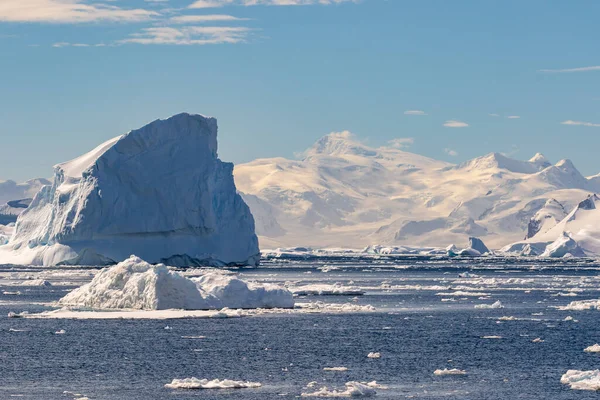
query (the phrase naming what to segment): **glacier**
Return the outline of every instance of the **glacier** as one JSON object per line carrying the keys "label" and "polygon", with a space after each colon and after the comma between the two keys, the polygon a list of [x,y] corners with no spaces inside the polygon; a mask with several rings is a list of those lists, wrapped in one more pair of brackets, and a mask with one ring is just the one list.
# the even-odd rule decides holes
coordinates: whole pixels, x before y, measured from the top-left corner
{"label": "glacier", "polygon": [[47,265],[71,264],[102,265],[120,262],[135,254],[151,263],[164,263],[177,266],[192,266],[257,265],[260,257],[253,216],[236,189],[233,178],[233,164],[222,162],[217,155],[217,121],[213,118],[183,113],[164,120],[157,120],[141,128],[109,140],[82,156],[55,166],[53,183],[42,187],[18,219],[9,243],[0,247],[0,263]]}

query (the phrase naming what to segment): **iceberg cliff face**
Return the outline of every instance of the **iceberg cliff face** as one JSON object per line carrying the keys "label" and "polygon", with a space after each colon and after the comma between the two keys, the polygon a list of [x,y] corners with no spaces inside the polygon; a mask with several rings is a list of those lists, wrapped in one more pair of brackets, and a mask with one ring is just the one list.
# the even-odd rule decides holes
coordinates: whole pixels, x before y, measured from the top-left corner
{"label": "iceberg cliff face", "polygon": [[97,257],[104,265],[108,259],[118,262],[127,259],[132,252],[152,263],[164,262],[173,265],[224,265],[228,264],[255,265],[259,257],[258,241],[254,231],[254,221],[248,207],[237,193],[233,178],[233,164],[220,161],[217,157],[217,123],[215,119],[198,115],[180,114],[165,120],[157,120],[139,129],[107,141],[90,152],[73,160],[56,166],[53,184],[42,188],[26,211],[19,216],[14,234],[9,243],[0,253],[0,259],[4,262],[52,265],[82,260],[92,264]]}

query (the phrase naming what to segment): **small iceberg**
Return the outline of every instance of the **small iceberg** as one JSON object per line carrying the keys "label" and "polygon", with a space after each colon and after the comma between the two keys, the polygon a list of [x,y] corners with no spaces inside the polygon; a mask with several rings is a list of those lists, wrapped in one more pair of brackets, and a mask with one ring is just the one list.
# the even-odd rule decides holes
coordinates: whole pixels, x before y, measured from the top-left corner
{"label": "small iceberg", "polygon": [[131,257],[115,266],[104,268],[90,282],[71,292],[58,301],[59,306],[80,307],[97,310],[116,309],[157,310],[175,309],[194,310],[219,310],[225,308],[245,309],[268,308],[294,308],[293,294],[286,289],[272,284],[248,283],[231,275],[218,272],[208,272],[197,278],[189,279],[178,273],[170,270],[163,264],[152,265],[135,256]]}
{"label": "small iceberg", "polygon": [[261,383],[255,382],[230,380],[226,379],[222,380],[216,379],[212,380],[204,379],[199,379],[192,377],[193,378],[179,379],[175,379],[169,384],[164,385],[166,388],[177,389],[231,389],[254,388],[258,388],[262,386]]}
{"label": "small iceberg", "polygon": [[588,347],[584,349],[584,352],[595,353],[600,353],[600,346],[599,344],[595,344],[593,345]]}
{"label": "small iceberg", "polygon": [[444,368],[446,369],[438,369],[434,371],[434,375],[438,376],[457,375],[466,375],[466,371],[465,370],[455,369],[448,369]]}
{"label": "small iceberg", "polygon": [[345,390],[331,390],[327,387],[323,387],[315,392],[309,393],[302,393],[300,397],[334,398],[343,398],[366,397],[376,396],[376,388],[381,387],[375,382],[364,383],[352,381],[345,384]]}
{"label": "small iceberg", "polygon": [[600,370],[581,371],[577,370],[569,370],[564,374],[562,376],[560,382],[563,384],[569,385],[571,389],[576,390],[593,390],[595,391],[600,390]]}
{"label": "small iceberg", "polygon": [[483,304],[475,305],[474,308],[479,309],[499,309],[504,308],[504,306],[499,300],[491,304]]}

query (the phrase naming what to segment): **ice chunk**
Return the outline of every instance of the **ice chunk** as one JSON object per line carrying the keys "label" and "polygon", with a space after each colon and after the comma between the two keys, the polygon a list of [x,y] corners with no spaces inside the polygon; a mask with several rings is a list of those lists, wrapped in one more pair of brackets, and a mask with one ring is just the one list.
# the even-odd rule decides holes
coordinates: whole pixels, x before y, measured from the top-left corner
{"label": "ice chunk", "polygon": [[348,371],[348,368],[346,367],[326,367],[322,369],[325,371],[332,371],[341,372]]}
{"label": "ice chunk", "polygon": [[600,353],[600,346],[599,344],[595,344],[593,345],[588,347],[584,349],[584,352],[599,353]]}
{"label": "ice chunk", "polygon": [[381,358],[381,354],[378,352],[372,352],[368,353],[367,357],[369,358],[376,359]]}
{"label": "ice chunk", "polygon": [[491,304],[483,304],[475,305],[474,307],[478,309],[497,309],[504,308],[503,304],[499,300]]}
{"label": "ice chunk", "polygon": [[312,285],[293,286],[288,288],[294,295],[301,296],[305,296],[310,295],[314,296],[321,295],[350,295],[354,296],[358,295],[362,295],[366,292],[359,288],[354,287],[350,286],[344,286],[340,284],[310,284]]}
{"label": "ice chunk", "polygon": [[369,397],[376,395],[376,389],[377,385],[375,382],[365,383],[352,381],[345,384],[345,390],[337,390],[333,389],[331,390],[327,387],[323,387],[315,392],[309,393],[302,393],[301,397],[333,398]]}
{"label": "ice chunk", "polygon": [[94,277],[91,282],[71,292],[58,301],[59,305],[83,307],[95,309],[128,309],[151,310],[179,309],[194,310],[232,308],[292,308],[294,304],[293,296],[289,291],[272,284],[263,285],[248,283],[228,274],[209,272],[198,278],[189,279],[161,264],[154,266],[135,256],[131,257],[115,266],[105,268]]}
{"label": "ice chunk", "polygon": [[261,383],[255,382],[230,380],[226,379],[222,380],[216,379],[212,380],[204,379],[199,379],[192,377],[193,378],[179,379],[174,379],[170,384],[166,384],[165,387],[173,389],[230,389],[253,388],[258,388],[262,386]]}
{"label": "ice chunk", "polygon": [[480,238],[473,237],[469,237],[469,248],[475,250],[481,254],[491,253],[490,251]]}
{"label": "ice chunk", "polygon": [[600,309],[600,299],[594,299],[596,300],[591,300],[571,301],[567,306],[557,307],[561,310],[566,311],[579,311],[595,309]]}
{"label": "ice chunk", "polygon": [[443,368],[445,369],[438,369],[434,371],[434,375],[440,376],[453,375],[466,375],[466,371],[465,370],[455,369],[449,369]]}
{"label": "ice chunk", "polygon": [[569,385],[571,389],[578,390],[600,390],[600,370],[581,371],[577,370],[569,370],[564,374],[562,376],[560,382],[563,384]]}

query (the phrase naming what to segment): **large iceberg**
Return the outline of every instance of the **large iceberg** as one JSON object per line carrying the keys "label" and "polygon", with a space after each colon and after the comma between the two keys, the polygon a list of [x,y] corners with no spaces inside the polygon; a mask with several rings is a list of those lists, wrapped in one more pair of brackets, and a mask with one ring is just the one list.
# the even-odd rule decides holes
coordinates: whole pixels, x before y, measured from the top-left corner
{"label": "large iceberg", "polygon": [[28,209],[18,217],[14,234],[8,244],[0,249],[0,263],[57,265],[63,263],[105,264],[119,262],[135,254],[150,262],[180,266],[201,265],[257,265],[259,258],[258,240],[254,231],[254,221],[248,207],[237,193],[233,178],[233,164],[220,161],[217,156],[217,119],[183,113],[164,120],[157,120],[141,128],[109,140],[88,153],[68,162],[55,166],[54,183],[39,190]]}
{"label": "large iceberg", "polygon": [[135,256],[131,257],[115,266],[108,267],[99,272],[90,282],[69,293],[57,302],[61,306],[80,307],[99,310],[113,309],[160,310],[170,309],[203,310],[230,308],[294,308],[293,294],[284,288],[271,284],[248,283],[229,274],[217,272],[207,272],[198,278],[189,279],[176,272],[169,270],[164,264],[152,265]]}

